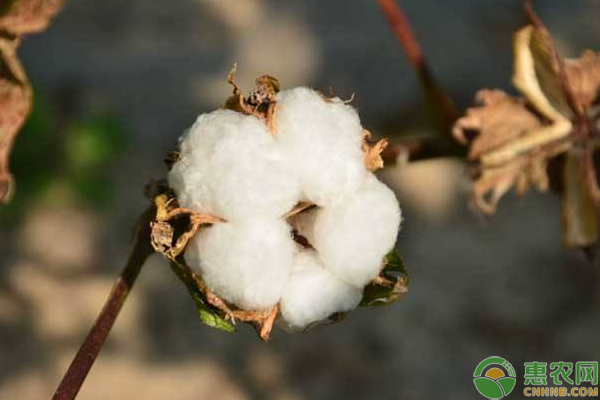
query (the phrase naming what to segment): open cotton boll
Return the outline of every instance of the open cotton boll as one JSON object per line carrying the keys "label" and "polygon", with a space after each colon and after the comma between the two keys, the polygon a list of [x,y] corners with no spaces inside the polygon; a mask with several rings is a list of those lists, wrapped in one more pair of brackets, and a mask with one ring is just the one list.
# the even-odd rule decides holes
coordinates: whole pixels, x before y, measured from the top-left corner
{"label": "open cotton boll", "polygon": [[362,289],[351,286],[341,280],[324,268],[314,250],[301,250],[295,253],[292,272],[281,300],[281,313],[286,323],[293,329],[301,329],[314,322],[324,320],[334,313],[349,311],[357,307],[362,297]]}
{"label": "open cotton boll", "polygon": [[297,202],[300,190],[299,181],[292,172],[292,164],[276,144],[264,122],[254,117],[227,110],[220,110],[201,115],[192,127],[182,137],[180,143],[180,159],[173,167],[168,176],[170,186],[174,189],[181,206],[220,216],[229,221],[236,221],[250,218],[279,217],[291,209]]}
{"label": "open cotton boll", "polygon": [[250,222],[219,223],[198,232],[188,244],[185,254],[186,263],[200,273],[203,280],[215,294],[245,310],[261,310],[269,308],[279,301],[290,272],[295,245],[291,236],[289,227],[282,219],[254,220]]}
{"label": "open cotton boll", "polygon": [[317,251],[326,268],[346,282],[358,287],[363,287],[379,274],[384,256],[393,248],[401,222],[401,212],[397,199],[392,191],[371,174],[363,186],[357,191],[332,205],[308,211],[308,215],[294,220],[294,227],[305,237]]}
{"label": "open cotton boll", "polygon": [[325,205],[358,188],[365,179],[367,172],[364,165],[364,156],[361,149],[362,139],[362,128],[356,110],[336,98],[326,102],[316,91],[303,87],[278,92],[277,99],[276,128],[276,139],[291,157],[301,181],[304,199],[319,205]]}

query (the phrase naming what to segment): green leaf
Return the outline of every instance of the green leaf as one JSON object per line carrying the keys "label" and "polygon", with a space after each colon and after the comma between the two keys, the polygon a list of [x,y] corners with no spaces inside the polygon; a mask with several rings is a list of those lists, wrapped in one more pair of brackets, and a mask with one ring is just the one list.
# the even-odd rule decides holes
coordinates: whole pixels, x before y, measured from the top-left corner
{"label": "green leaf", "polygon": [[372,283],[366,286],[363,293],[363,297],[359,306],[372,306],[385,305],[398,300],[408,290],[409,280],[405,265],[395,248],[386,255],[386,262],[379,276],[384,281],[380,283]]}
{"label": "green leaf", "polygon": [[170,263],[171,268],[180,280],[184,283],[196,305],[198,314],[202,322],[207,325],[230,333],[235,332],[235,327],[221,316],[221,311],[211,306],[206,299],[205,295],[200,289],[191,269],[182,261],[171,260]]}
{"label": "green leaf", "polygon": [[69,126],[66,130],[65,150],[66,166],[70,170],[88,170],[101,167],[112,161],[125,146],[125,131],[122,127],[120,121],[114,117],[108,114],[104,115],[100,114],[76,121]]}

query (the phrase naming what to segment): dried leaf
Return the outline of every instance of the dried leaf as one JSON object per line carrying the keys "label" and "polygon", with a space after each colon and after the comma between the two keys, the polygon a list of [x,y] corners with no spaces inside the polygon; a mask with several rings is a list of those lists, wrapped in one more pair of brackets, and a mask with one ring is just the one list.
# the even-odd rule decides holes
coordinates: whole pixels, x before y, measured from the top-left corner
{"label": "dried leaf", "polygon": [[513,43],[514,55],[514,68],[512,81],[514,85],[540,113],[553,122],[572,117],[573,113],[566,95],[561,77],[561,66],[551,37],[544,27],[529,25],[516,32]]}
{"label": "dried leaf", "polygon": [[600,54],[590,50],[585,50],[579,58],[575,59],[565,59],[564,66],[566,77],[576,102],[582,109],[586,109],[597,100],[600,87]]}
{"label": "dried leaf", "polygon": [[549,184],[546,168],[549,159],[567,151],[571,146],[571,142],[563,141],[550,144],[531,153],[513,158],[511,161],[499,166],[483,168],[479,176],[473,185],[472,198],[474,205],[485,214],[494,214],[498,203],[502,196],[508,192],[512,186],[517,185],[517,194],[522,195],[532,185],[541,191],[547,191]]}
{"label": "dried leaf", "polygon": [[0,160],[0,203],[8,201],[12,190],[12,177],[9,170],[9,160],[10,152],[16,136],[29,114],[32,103],[33,92],[24,71],[16,55],[17,40],[0,38]]}
{"label": "dried leaf", "polygon": [[500,90],[483,89],[477,92],[474,100],[479,106],[468,109],[465,116],[457,120],[452,131],[455,138],[464,145],[469,142],[467,136],[468,132],[475,132],[476,136],[470,144],[469,159],[477,160],[484,154],[497,149],[524,135],[527,131],[535,129],[541,126],[541,122],[538,117],[527,109],[522,99],[512,97]]}
{"label": "dried leaf", "polygon": [[566,246],[570,247],[585,248],[593,246],[598,241],[599,235],[598,216],[598,205],[591,194],[586,176],[586,169],[585,150],[578,148],[572,148],[566,155],[563,179],[564,188],[563,199],[563,238]]}
{"label": "dried leaf", "polygon": [[46,29],[51,19],[58,11],[62,6],[65,0],[5,0],[4,4],[0,5],[0,30],[6,31],[17,36],[41,31]]}
{"label": "dried leaf", "polygon": [[360,306],[372,306],[385,305],[397,301],[400,297],[408,292],[409,278],[405,266],[396,249],[386,255],[384,261],[384,265],[380,274],[373,282],[365,287]]}
{"label": "dried leaf", "polygon": [[[499,200],[511,187],[516,186],[518,194],[523,194],[532,184],[543,192],[549,187],[546,169],[549,159],[567,151],[572,145],[573,124],[570,119],[581,114],[571,96],[571,90],[551,37],[546,29],[533,12],[528,10],[533,23],[516,32],[514,39],[514,64],[513,83],[526,98],[522,100],[511,98],[503,92],[484,90],[478,92],[477,98],[484,106],[469,109],[465,117],[458,120],[453,129],[454,136],[462,143],[468,143],[467,133],[475,132],[476,136],[471,143],[469,158],[478,162],[479,173],[473,188],[473,200],[477,208],[488,214],[494,213]],[[527,106],[538,112],[544,119],[530,111]]]}
{"label": "dried leaf", "polygon": [[9,157],[15,138],[31,110],[33,94],[30,84],[17,56],[16,51],[22,35],[40,31],[46,28],[50,19],[61,7],[63,0],[7,0],[0,4],[0,58],[0,204],[8,201],[13,189],[13,179],[9,169]]}

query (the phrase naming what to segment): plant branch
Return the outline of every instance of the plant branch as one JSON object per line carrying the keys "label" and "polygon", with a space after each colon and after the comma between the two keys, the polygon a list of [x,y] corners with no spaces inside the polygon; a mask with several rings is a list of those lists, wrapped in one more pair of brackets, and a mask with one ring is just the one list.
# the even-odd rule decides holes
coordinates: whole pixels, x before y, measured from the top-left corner
{"label": "plant branch", "polygon": [[451,142],[446,140],[442,140],[438,137],[416,138],[401,139],[397,142],[391,143],[380,153],[385,167],[397,163],[403,164],[408,162],[421,161],[435,158],[446,157],[456,157],[463,158],[465,155],[465,150]]}
{"label": "plant branch", "polygon": [[400,6],[393,0],[376,0],[380,6],[391,27],[417,75],[425,92],[428,103],[435,116],[437,128],[441,132],[445,134],[450,132],[451,127],[456,118],[456,112],[452,101],[450,97],[436,81],[428,66],[419,44],[411,29],[408,19]]}
{"label": "plant branch", "polygon": [[156,209],[152,206],[142,214],[137,223],[132,252],[125,267],[116,281],[96,321],[79,349],[55,393],[52,400],[71,400],[75,399],[85,379],[100,351],[145,261],[154,252],[150,240],[150,222],[156,213]]}

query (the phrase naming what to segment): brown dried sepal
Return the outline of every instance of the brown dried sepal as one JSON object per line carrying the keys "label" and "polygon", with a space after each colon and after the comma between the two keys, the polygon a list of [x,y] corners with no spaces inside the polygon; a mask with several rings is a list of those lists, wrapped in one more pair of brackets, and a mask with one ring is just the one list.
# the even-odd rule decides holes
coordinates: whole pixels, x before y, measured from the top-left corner
{"label": "brown dried sepal", "polygon": [[208,288],[208,287],[194,270],[190,269],[191,274],[198,287],[199,291],[203,293],[208,303],[213,307],[221,311],[223,317],[234,325],[236,324],[236,320],[238,320],[252,324],[262,341],[268,341],[274,324],[279,312],[279,304],[276,304],[272,307],[266,310],[255,311],[239,310],[229,305],[222,299]]}
{"label": "brown dried sepal", "polygon": [[387,287],[392,289],[390,293],[387,298],[386,297],[387,302],[393,302],[398,300],[402,296],[408,293],[408,282],[407,278],[401,277],[395,282],[381,275],[371,281],[371,284],[376,285]]}
{"label": "brown dried sepal", "polygon": [[224,103],[223,108],[249,115],[265,120],[271,134],[275,135],[275,120],[277,104],[276,99],[276,95],[280,89],[279,81],[275,78],[269,75],[262,75],[255,80],[255,87],[248,96],[244,96],[243,92],[235,82],[235,74],[238,66],[235,63],[228,76],[228,81],[233,87],[233,93]]}
{"label": "brown dried sepal", "polygon": [[373,172],[379,169],[383,168],[384,164],[381,154],[385,149],[388,145],[388,141],[385,137],[374,143],[371,142],[371,138],[372,136],[371,132],[366,129],[363,129],[363,138],[362,149],[364,153],[364,160],[365,166],[369,171]]}
{"label": "brown dried sepal", "polygon": [[[203,225],[224,222],[222,218],[196,212],[190,209],[178,207],[175,198],[170,197],[162,192],[153,199],[157,210],[155,218],[151,223],[151,243],[155,251],[174,261],[179,265],[183,264],[175,259],[181,254],[188,242]],[[236,319],[253,324],[261,340],[268,341],[279,310],[279,304],[267,310],[254,311],[239,310],[230,305],[209,289],[196,272],[189,267],[185,267],[186,273],[192,277],[198,290],[203,294],[209,304],[221,312],[224,319],[230,321],[235,325]],[[189,229],[180,234],[178,238],[174,236],[176,231],[174,224],[181,218],[189,218]]]}
{"label": "brown dried sepal", "polygon": [[[151,222],[151,244],[155,250],[170,259],[175,259],[185,248],[188,242],[196,233],[202,225],[224,222],[221,218],[206,214],[199,213],[193,210],[188,209],[175,206],[176,202],[174,198],[170,198],[165,194],[161,194],[155,197],[154,202],[157,209],[155,220]],[[189,228],[182,233],[176,238],[173,223],[181,217],[185,217],[189,218]]]}

